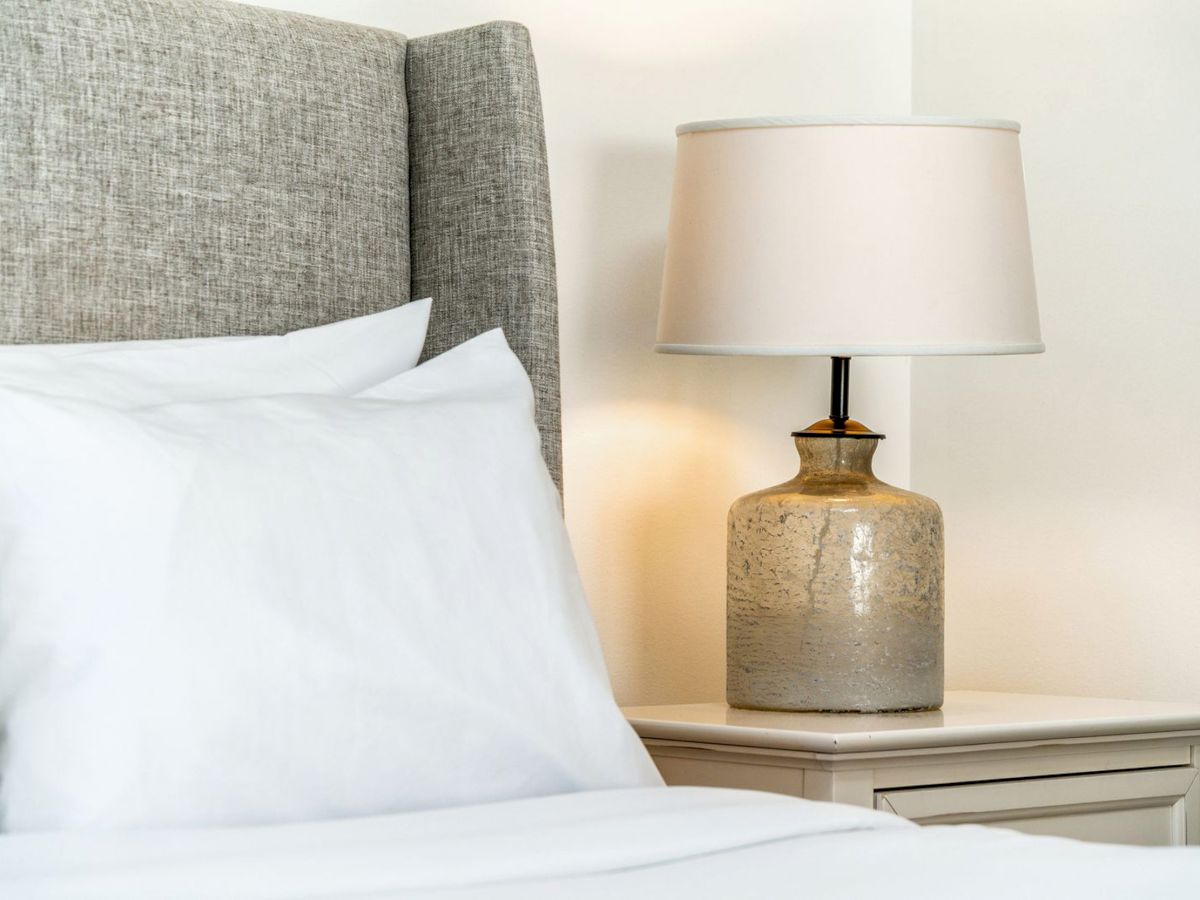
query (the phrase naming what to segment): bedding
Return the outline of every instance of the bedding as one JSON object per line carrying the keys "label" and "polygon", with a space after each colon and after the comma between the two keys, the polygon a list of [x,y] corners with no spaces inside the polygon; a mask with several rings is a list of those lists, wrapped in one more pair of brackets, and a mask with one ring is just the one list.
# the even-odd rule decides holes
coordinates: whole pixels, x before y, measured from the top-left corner
{"label": "bedding", "polygon": [[421,354],[430,314],[431,299],[422,299],[381,312],[278,335],[87,343],[0,345],[0,386],[92,400],[123,408],[175,401],[217,399],[288,393],[350,395],[415,366]]}
{"label": "bedding", "polygon": [[403,811],[580,790],[661,784],[649,757],[615,705],[566,534],[557,492],[541,456],[529,378],[497,329],[351,398],[287,395],[118,409],[82,400],[0,389],[0,711],[7,731],[0,775],[0,813],[6,831],[264,823]]}
{"label": "bedding", "polygon": [[1200,892],[1200,849],[1118,847],[1031,836],[977,826],[917,827],[895,816],[864,809],[755,792],[702,788],[646,788],[588,792],[424,812],[312,823],[245,828],[28,834],[0,837],[0,896],[37,900],[252,900],[383,898],[630,898],[845,897],[932,898],[1179,898]]}

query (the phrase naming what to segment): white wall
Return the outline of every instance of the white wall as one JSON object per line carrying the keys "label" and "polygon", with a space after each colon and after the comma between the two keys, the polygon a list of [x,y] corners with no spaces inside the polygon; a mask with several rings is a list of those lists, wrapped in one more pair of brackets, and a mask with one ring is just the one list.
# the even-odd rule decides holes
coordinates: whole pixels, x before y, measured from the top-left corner
{"label": "white wall", "polygon": [[[1200,700],[1200,462],[1197,458],[1200,306],[1200,5],[1166,0],[913,0],[611,0],[602,4],[551,0],[265,0],[270,5],[420,34],[506,17],[530,26],[540,67],[551,167],[561,301],[567,517],[619,697],[625,703],[720,698],[723,688],[724,514],[734,496],[790,476],[795,467],[788,431],[824,414],[826,374],[824,361],[658,357],[651,350],[676,122],[764,113],[909,112],[1005,116],[1020,119],[1047,354],[1041,357],[926,359],[912,363],[912,485],[942,503],[948,527],[948,686]],[[909,481],[910,369],[905,361],[855,361],[855,415],[891,435],[880,455],[880,475],[902,485]]]}
{"label": "white wall", "polygon": [[[505,17],[530,27],[540,70],[552,181],[561,311],[567,519],[621,703],[719,699],[724,689],[724,550],[726,509],[735,496],[791,477],[797,466],[789,432],[826,415],[827,361],[660,357],[651,353],[676,125],[686,120],[771,113],[828,112],[908,113],[910,98],[910,4],[905,0],[611,0],[601,3],[554,0],[379,0],[257,0],[263,4],[420,35]],[[854,415],[890,435],[879,456],[880,475],[902,485],[908,481],[909,386],[907,361],[856,361]]]}
{"label": "white wall", "polygon": [[1200,4],[1159,0],[1085,2],[917,0],[914,5],[914,112],[996,115],[1020,119],[1046,354],[1042,357],[924,360],[913,363],[913,486],[942,503],[948,530],[948,679],[950,686],[1200,701],[1200,364]]}

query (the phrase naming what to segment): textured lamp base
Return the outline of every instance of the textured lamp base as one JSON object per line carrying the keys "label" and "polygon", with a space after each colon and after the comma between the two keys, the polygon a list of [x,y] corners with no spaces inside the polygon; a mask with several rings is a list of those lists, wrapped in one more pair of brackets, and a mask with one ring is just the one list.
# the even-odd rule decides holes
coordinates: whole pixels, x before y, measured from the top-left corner
{"label": "textured lamp base", "polygon": [[941,511],[931,499],[887,485],[874,477],[870,464],[880,438],[854,422],[844,422],[844,431],[858,436],[836,437],[810,430],[795,437],[802,470],[793,480],[740,498],[730,510],[728,536],[727,699],[731,706],[769,710],[872,712],[939,708],[943,699],[943,527]]}

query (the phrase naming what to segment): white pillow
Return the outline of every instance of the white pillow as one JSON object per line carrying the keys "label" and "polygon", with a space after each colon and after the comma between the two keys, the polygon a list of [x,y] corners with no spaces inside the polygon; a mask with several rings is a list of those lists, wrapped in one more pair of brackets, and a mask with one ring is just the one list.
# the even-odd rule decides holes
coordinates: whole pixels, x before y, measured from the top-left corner
{"label": "white pillow", "polygon": [[8,733],[0,780],[0,812],[6,830],[267,823],[419,809],[587,789],[661,784],[645,751],[614,704],[561,517],[559,498],[541,458],[529,380],[499,331],[492,331],[355,398],[291,396],[166,405],[131,411],[0,388],[0,658],[0,710]]}
{"label": "white pillow", "polygon": [[175,401],[217,399],[287,393],[352,394],[415,366],[423,348],[431,301],[425,298],[382,312],[276,336],[230,337],[98,343],[0,346],[0,386],[23,388],[55,395],[84,398],[123,408]]}

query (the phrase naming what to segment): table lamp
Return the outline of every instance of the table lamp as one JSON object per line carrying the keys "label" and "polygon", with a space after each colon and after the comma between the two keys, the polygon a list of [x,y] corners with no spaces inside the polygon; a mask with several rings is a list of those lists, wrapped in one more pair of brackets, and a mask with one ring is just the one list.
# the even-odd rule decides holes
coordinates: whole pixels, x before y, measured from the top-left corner
{"label": "table lamp", "polygon": [[727,603],[727,701],[739,708],[865,712],[934,709],[942,704],[944,680],[943,522],[935,501],[876,480],[870,462],[882,437],[848,415],[851,356],[1042,353],[1017,123],[968,118],[774,117],[688,123],[679,127],[656,351],[689,354],[826,356],[832,359],[830,416],[792,434],[802,463],[796,478],[736,500],[728,516]]}

